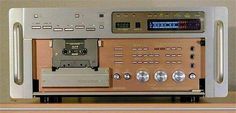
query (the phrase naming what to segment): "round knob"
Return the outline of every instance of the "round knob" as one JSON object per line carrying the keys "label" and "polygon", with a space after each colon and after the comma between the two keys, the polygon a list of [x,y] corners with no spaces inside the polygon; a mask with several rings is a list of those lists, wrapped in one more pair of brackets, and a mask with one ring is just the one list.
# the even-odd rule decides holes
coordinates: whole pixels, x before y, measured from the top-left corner
{"label": "round knob", "polygon": [[189,76],[190,79],[195,79],[196,77],[197,76],[193,73],[190,73]]}
{"label": "round knob", "polygon": [[121,74],[115,73],[113,76],[113,77],[115,80],[119,80],[121,78],[120,75]]}
{"label": "round knob", "polygon": [[125,73],[124,76],[125,80],[129,80],[131,77],[132,76],[128,73]]}
{"label": "round knob", "polygon": [[177,82],[182,82],[185,78],[185,74],[181,71],[175,71],[172,76],[172,79]]}
{"label": "round knob", "polygon": [[140,82],[145,82],[149,80],[149,74],[145,71],[139,71],[136,75],[137,80],[142,81]]}
{"label": "round knob", "polygon": [[163,82],[167,80],[167,73],[163,71],[157,71],[154,76],[155,80],[159,82]]}

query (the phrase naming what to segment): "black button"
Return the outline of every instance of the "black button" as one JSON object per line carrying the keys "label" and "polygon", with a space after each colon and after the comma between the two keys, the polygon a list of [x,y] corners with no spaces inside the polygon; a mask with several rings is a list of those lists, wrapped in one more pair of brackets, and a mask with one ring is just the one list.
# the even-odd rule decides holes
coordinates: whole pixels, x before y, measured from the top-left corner
{"label": "black button", "polygon": [[135,28],[140,28],[141,27],[141,23],[140,22],[136,22],[135,24]]}
{"label": "black button", "polygon": [[194,65],[196,64],[192,63],[190,64],[191,68],[194,68],[196,66]]}
{"label": "black button", "polygon": [[194,59],[194,54],[191,54],[190,57],[192,59]]}
{"label": "black button", "polygon": [[193,51],[194,51],[194,46],[191,46],[190,50]]}
{"label": "black button", "polygon": [[104,17],[104,14],[99,14],[99,17],[102,18]]}

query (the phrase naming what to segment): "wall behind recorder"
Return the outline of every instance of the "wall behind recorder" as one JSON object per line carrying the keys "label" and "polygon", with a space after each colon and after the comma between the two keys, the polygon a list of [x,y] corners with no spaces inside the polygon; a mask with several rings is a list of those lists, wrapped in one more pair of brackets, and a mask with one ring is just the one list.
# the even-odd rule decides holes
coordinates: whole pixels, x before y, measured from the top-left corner
{"label": "wall behind recorder", "polygon": [[0,103],[12,102],[9,96],[9,56],[8,45],[9,47],[8,40],[9,36],[8,25],[8,11],[10,8],[23,7],[94,7],[92,8],[101,7],[122,7],[120,8],[129,7],[155,7],[153,6],[160,7],[177,7],[186,6],[184,7],[191,6],[189,7],[196,6],[194,7],[201,6],[224,6],[228,8],[229,12],[229,90],[236,90],[236,49],[235,51],[236,45],[236,21],[235,23],[236,15],[235,11],[236,9],[236,0],[190,0],[192,1],[186,0],[152,0],[148,1],[144,0],[138,0],[134,1],[130,0],[118,0],[120,1],[112,0],[92,0],[88,1],[82,0],[44,0],[31,2],[28,0],[0,0],[0,37],[0,93]]}

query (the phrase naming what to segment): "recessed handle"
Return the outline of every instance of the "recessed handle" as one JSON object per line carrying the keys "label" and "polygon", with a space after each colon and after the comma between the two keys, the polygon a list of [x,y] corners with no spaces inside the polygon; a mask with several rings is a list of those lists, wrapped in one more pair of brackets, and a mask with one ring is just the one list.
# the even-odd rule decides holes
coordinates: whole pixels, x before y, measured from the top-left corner
{"label": "recessed handle", "polygon": [[23,34],[22,25],[20,23],[16,22],[13,26],[13,64],[14,78],[14,82],[19,85],[22,85],[23,83]]}
{"label": "recessed handle", "polygon": [[223,82],[224,78],[224,65],[223,67],[224,61],[224,54],[223,56],[224,50],[224,39],[223,41],[224,35],[224,26],[222,21],[220,20],[219,19],[216,23],[216,79],[217,83],[221,84]]}

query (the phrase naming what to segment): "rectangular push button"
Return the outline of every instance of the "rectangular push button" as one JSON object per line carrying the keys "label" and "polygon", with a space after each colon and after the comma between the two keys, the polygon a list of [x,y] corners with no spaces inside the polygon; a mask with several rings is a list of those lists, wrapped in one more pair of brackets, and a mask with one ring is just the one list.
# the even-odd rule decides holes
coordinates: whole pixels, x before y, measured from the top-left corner
{"label": "rectangular push button", "polygon": [[63,30],[68,31],[74,31],[74,29],[72,28],[66,28]]}
{"label": "rectangular push button", "polygon": [[86,31],[95,31],[96,29],[97,28],[88,27],[90,28],[86,28]]}
{"label": "rectangular push button", "polygon": [[74,27],[77,29],[85,29],[85,26],[83,25],[78,25]]}
{"label": "rectangular push button", "polygon": [[41,29],[41,26],[32,26],[32,29]]}
{"label": "rectangular push button", "polygon": [[52,26],[42,26],[43,29],[52,29]]}
{"label": "rectangular push button", "polygon": [[54,28],[53,31],[63,31],[63,28]]}

